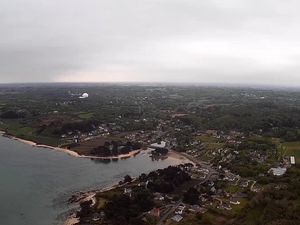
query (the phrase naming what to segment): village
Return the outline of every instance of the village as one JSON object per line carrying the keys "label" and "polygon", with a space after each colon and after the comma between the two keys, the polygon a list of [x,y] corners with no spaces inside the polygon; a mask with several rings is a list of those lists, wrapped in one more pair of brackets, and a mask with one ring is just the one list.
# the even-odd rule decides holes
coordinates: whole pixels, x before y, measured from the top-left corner
{"label": "village", "polygon": [[[148,224],[193,224],[194,218],[206,218],[211,214],[218,215],[223,219],[234,217],[236,215],[245,208],[249,201],[249,196],[264,190],[264,185],[258,183],[256,178],[262,178],[270,176],[283,176],[289,168],[296,164],[295,157],[293,156],[282,155],[281,161],[270,161],[271,154],[276,154],[267,151],[263,153],[260,151],[253,149],[248,150],[248,160],[258,163],[268,165],[265,170],[256,175],[245,177],[236,172],[231,171],[230,165],[238,159],[240,154],[239,147],[244,142],[246,138],[243,133],[232,131],[227,134],[213,130],[192,133],[190,136],[194,136],[189,143],[185,144],[186,151],[178,151],[177,146],[181,144],[172,135],[166,127],[168,123],[164,122],[159,125],[156,132],[147,132],[145,131],[133,132],[125,136],[126,139],[132,141],[140,141],[145,148],[155,160],[163,160],[172,151],[174,151],[191,162],[184,164],[177,167],[189,176],[190,180],[176,187],[172,191],[158,192],[148,188],[148,184],[154,180],[137,178],[125,177],[123,182],[117,187],[106,192],[97,194],[94,200],[88,205],[84,206],[91,210],[86,210],[87,214],[79,212],[80,224],[107,224],[105,213],[105,206],[107,202],[111,201],[111,196],[116,194],[121,195],[125,195],[131,198],[142,190],[147,192],[153,199],[151,206],[147,212],[143,212],[137,217]],[[184,130],[191,129],[185,125]],[[182,128],[177,127],[178,131]]]}

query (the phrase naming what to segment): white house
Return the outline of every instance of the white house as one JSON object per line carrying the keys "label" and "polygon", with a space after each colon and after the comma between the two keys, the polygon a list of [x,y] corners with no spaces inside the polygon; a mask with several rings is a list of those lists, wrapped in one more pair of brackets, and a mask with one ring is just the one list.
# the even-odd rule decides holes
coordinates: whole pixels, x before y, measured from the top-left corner
{"label": "white house", "polygon": [[291,165],[295,165],[296,164],[295,159],[294,155],[293,157],[292,155],[290,158]]}
{"label": "white house", "polygon": [[164,148],[166,147],[166,142],[164,141],[159,142],[161,143],[154,143],[150,145],[150,149],[151,148],[157,149]]}

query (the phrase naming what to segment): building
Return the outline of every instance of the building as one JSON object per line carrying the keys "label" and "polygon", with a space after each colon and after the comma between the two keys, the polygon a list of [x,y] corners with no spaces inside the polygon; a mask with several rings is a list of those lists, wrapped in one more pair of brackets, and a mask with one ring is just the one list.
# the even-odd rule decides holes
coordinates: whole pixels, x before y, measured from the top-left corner
{"label": "building", "polygon": [[154,208],[148,212],[150,213],[149,214],[152,216],[156,217],[160,217],[160,209],[156,208]]}
{"label": "building", "polygon": [[291,165],[295,165],[296,164],[295,159],[294,155],[293,157],[292,155],[290,158]]}
{"label": "building", "polygon": [[171,218],[171,219],[176,222],[180,222],[183,218],[183,217],[179,215],[176,215]]}
{"label": "building", "polygon": [[88,98],[89,97],[88,93],[84,93],[78,98],[83,99]]}
{"label": "building", "polygon": [[163,201],[165,199],[163,195],[164,194],[158,193],[154,193],[154,197],[155,195],[154,199],[156,200]]}
{"label": "building", "polygon": [[286,168],[282,167],[279,167],[275,168],[271,168],[268,172],[273,174],[275,176],[281,176],[285,174],[287,170]]}
{"label": "building", "polygon": [[185,206],[183,205],[179,205],[175,212],[175,214],[179,215],[183,214],[183,212],[185,208]]}
{"label": "building", "polygon": [[157,149],[162,149],[166,147],[166,142],[164,141],[162,141],[158,143],[154,143],[150,145],[150,148]]}
{"label": "building", "polygon": [[132,189],[130,188],[125,188],[124,190],[124,194],[128,195],[130,198],[132,195]]}

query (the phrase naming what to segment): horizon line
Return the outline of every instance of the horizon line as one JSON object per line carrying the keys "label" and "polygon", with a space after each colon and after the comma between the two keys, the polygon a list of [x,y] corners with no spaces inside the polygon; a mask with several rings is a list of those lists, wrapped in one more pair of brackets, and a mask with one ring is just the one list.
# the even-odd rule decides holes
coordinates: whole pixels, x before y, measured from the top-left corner
{"label": "horizon line", "polygon": [[134,86],[134,85],[138,86],[143,85],[156,86],[154,85],[161,86],[191,86],[198,87],[196,86],[205,87],[216,87],[220,88],[222,87],[231,88],[229,87],[236,88],[260,88],[273,89],[271,88],[278,89],[288,89],[286,88],[299,89],[300,91],[300,85],[292,85],[284,84],[286,85],[272,84],[266,84],[260,83],[262,84],[252,83],[247,84],[245,83],[228,83],[206,82],[176,82],[168,81],[170,82],[154,81],[117,81],[106,81],[84,82],[61,82],[51,81],[39,82],[35,82],[29,81],[31,82],[0,82],[0,86],[6,86],[4,85],[10,86],[17,85],[15,86],[24,85],[52,85],[56,84],[60,85],[65,84],[72,85],[70,84],[79,85],[97,85],[101,84],[106,85],[130,85]]}

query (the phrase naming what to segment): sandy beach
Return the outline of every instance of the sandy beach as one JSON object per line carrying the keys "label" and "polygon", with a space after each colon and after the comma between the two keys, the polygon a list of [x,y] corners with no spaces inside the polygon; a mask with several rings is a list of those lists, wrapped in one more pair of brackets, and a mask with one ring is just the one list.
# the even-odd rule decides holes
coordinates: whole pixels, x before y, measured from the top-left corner
{"label": "sandy beach", "polygon": [[[142,149],[135,150],[130,152],[127,154],[121,154],[117,156],[104,157],[94,156],[80,155],[76,152],[65,148],[55,147],[47,145],[39,144],[35,143],[35,142],[19,138],[9,135],[5,134],[5,132],[1,131],[0,134],[1,135],[10,139],[18,141],[22,143],[27,144],[33,147],[37,147],[44,148],[52,150],[59,151],[74,157],[90,159],[115,160],[113,159],[124,159],[129,158],[135,156],[140,153]],[[175,164],[179,164],[190,163],[194,164],[195,163],[188,159],[180,153],[173,150],[169,150],[167,157],[175,162]],[[147,150],[143,151],[147,153]]]}
{"label": "sandy beach", "polygon": [[140,153],[141,149],[132,151],[127,154],[121,154],[117,156],[103,157],[93,156],[79,155],[77,152],[64,148],[50,146],[48,145],[38,144],[32,141],[26,140],[9,135],[5,134],[4,132],[0,132],[0,135],[20,142],[31,146],[33,147],[37,147],[44,148],[48,149],[62,152],[74,157],[92,159],[101,159],[105,160],[110,159],[110,160],[117,159],[123,159],[132,157]]}
{"label": "sandy beach", "polygon": [[[32,141],[26,140],[5,134],[5,132],[0,132],[0,135],[34,147],[44,148],[52,150],[59,151],[74,157],[90,159],[120,159],[129,158],[138,154],[143,150],[136,150],[129,153],[116,156],[108,157],[104,157],[90,156],[80,155],[76,152],[68,149],[50,146],[36,143]],[[122,186],[118,183],[114,183],[106,187],[94,190],[90,190],[85,192],[80,192],[74,195],[70,199],[69,203],[78,203],[91,200],[95,203],[95,197],[96,193],[101,192],[108,191],[115,188]],[[190,163],[195,164],[191,160],[187,159],[184,155],[170,149],[166,156],[170,159],[177,165],[186,163]],[[78,218],[76,218],[76,214],[72,213],[66,220],[62,225],[73,225],[79,222]],[[144,150],[143,153],[145,154],[149,154],[150,150]]]}
{"label": "sandy beach", "polygon": [[75,214],[73,214],[69,217],[68,217],[66,221],[65,221],[63,225],[73,225],[79,222],[78,217],[77,219]]}
{"label": "sandy beach", "polygon": [[117,156],[105,157],[91,156],[79,155],[76,153],[78,155],[77,157],[85,158],[94,159],[124,159],[132,157],[140,153],[141,152],[140,148],[139,150],[135,150],[130,152],[127,154],[121,154]]}
{"label": "sandy beach", "polygon": [[[119,187],[122,187],[122,183],[121,185],[117,182],[106,187],[98,189],[99,190],[92,190],[84,192],[79,192],[81,193],[76,194],[70,199],[70,203],[78,203],[91,200],[94,202],[96,193],[108,191]],[[175,164],[179,165],[180,164],[191,163],[195,166],[195,163],[188,159],[183,155],[175,151],[171,150],[168,151],[167,157],[172,160]],[[74,224],[78,223],[78,219],[74,216],[77,216],[73,213],[67,219],[63,225],[74,225]],[[146,150],[142,153],[146,154],[152,151],[150,150]]]}
{"label": "sandy beach", "polygon": [[168,155],[167,153],[167,157],[174,161],[175,162],[177,163],[175,164],[181,164],[190,163],[194,165],[196,164],[190,160],[183,155],[178,152],[177,152],[173,150],[169,150]]}

